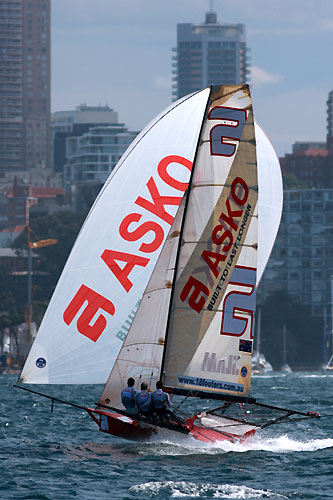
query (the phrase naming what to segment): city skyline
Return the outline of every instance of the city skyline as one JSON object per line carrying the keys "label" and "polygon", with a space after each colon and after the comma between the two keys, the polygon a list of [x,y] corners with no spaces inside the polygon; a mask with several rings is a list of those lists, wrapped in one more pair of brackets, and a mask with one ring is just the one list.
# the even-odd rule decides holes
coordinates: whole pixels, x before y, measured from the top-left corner
{"label": "city skyline", "polygon": [[[160,1],[143,0],[116,2],[112,0],[100,0],[94,3],[90,0],[52,1],[52,111],[72,109],[84,102],[89,105],[106,104],[119,112],[119,119],[127,125],[130,130],[140,129],[172,101],[171,79],[172,49],[176,44],[176,25],[181,22],[202,22],[206,12],[210,10],[209,0],[183,0],[166,4]],[[300,0],[291,2],[271,0],[267,9],[267,3],[262,0],[253,0],[250,4],[244,0],[235,0],[232,5],[223,0],[214,0],[213,7],[220,23],[245,23],[247,30],[247,44],[250,49],[255,117],[268,134],[280,157],[291,150],[291,144],[296,141],[324,141],[326,137],[326,104],[328,93],[333,87],[333,70],[329,64],[333,30],[333,3],[328,0],[308,0],[306,8]]]}

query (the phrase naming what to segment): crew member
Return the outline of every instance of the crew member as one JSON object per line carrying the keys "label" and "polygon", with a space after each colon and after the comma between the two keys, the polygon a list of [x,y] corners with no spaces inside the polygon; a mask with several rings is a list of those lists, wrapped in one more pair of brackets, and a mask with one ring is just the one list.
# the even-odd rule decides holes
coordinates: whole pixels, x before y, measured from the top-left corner
{"label": "crew member", "polygon": [[141,392],[137,393],[136,398],[135,396],[135,401],[140,413],[146,417],[150,416],[151,404],[151,393],[147,392],[148,386],[146,382],[142,382],[141,385]]}
{"label": "crew member", "polygon": [[174,412],[169,409],[172,405],[169,395],[161,389],[163,386],[162,381],[156,381],[156,391],[153,393],[152,398],[153,406],[153,410],[156,414],[160,420],[168,420],[170,417],[178,423],[182,423],[182,420],[176,416]]}
{"label": "crew member", "polygon": [[122,390],[121,395],[122,403],[124,406],[127,412],[131,414],[137,414],[138,410],[135,399],[138,393],[134,388],[135,382],[135,380],[131,377],[130,377],[127,382],[127,388]]}

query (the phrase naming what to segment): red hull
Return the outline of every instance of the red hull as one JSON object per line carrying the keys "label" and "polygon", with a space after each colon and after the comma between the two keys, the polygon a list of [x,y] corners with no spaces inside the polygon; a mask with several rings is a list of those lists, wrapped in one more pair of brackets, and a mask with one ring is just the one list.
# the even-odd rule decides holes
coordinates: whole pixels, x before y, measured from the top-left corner
{"label": "red hull", "polygon": [[[127,416],[113,412],[109,412],[104,410],[95,410],[87,407],[87,411],[99,427],[100,431],[109,434],[133,441],[147,441],[152,437],[164,433],[181,433],[176,429],[167,429],[154,425],[133,419]],[[241,436],[240,435],[217,431],[211,428],[205,427],[198,425],[194,425],[195,416],[187,420],[186,425],[183,426],[184,431],[182,434],[188,435],[202,442],[212,443],[220,441],[237,442],[242,442],[255,434],[255,430],[250,431]]]}

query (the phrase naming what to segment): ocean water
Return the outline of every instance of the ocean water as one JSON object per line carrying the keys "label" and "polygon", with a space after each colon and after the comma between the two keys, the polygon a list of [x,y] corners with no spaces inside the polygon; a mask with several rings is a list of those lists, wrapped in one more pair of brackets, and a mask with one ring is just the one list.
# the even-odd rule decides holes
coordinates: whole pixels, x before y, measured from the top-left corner
{"label": "ocean water", "polygon": [[[316,500],[333,499],[333,376],[319,373],[276,374],[253,377],[252,394],[260,401],[297,409],[318,411],[325,417],[315,420],[272,426],[258,433],[254,440],[245,445],[222,443],[211,445],[201,443],[182,435],[174,441],[165,440],[143,443],[134,443],[100,433],[96,425],[84,411],[57,403],[50,413],[50,400],[13,388],[16,376],[0,375],[0,404],[1,431],[0,464],[0,499],[62,500],[75,499],[85,500],[198,498],[203,499],[297,499]],[[99,397],[102,386],[35,386],[34,389],[80,404],[93,404]],[[186,411],[197,410],[204,402],[187,402]]]}

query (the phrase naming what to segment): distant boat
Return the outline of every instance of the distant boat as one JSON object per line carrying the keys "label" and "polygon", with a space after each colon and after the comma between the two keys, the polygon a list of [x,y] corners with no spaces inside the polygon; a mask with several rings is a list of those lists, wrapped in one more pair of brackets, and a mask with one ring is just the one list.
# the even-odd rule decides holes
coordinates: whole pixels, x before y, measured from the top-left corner
{"label": "distant boat", "polygon": [[[331,276],[331,308],[330,306],[331,312],[331,329],[332,330],[328,331],[327,309],[325,307],[325,316],[326,318],[325,325],[324,352],[323,356],[327,361],[321,366],[324,371],[333,373],[333,276]],[[328,355],[330,356],[328,359]]]}
{"label": "distant boat", "polygon": [[273,371],[272,365],[267,361],[265,355],[261,351],[261,309],[259,306],[258,310],[257,331],[257,336],[256,349],[253,354],[252,361],[252,374],[263,374],[268,373]]}
{"label": "distant boat", "polygon": [[264,354],[262,353],[254,352],[252,362],[252,373],[255,374],[263,374],[268,373],[273,371],[272,365],[267,361]]}
{"label": "distant boat", "polygon": [[328,372],[332,372],[333,374],[333,354],[329,359],[326,365],[323,366],[323,369]]}
{"label": "distant boat", "polygon": [[280,369],[281,372],[288,373],[292,373],[292,371],[290,367],[287,363],[286,361],[287,355],[286,343],[287,339],[286,340],[287,334],[286,330],[286,326],[284,323],[283,329],[283,333],[282,337],[283,343],[283,348],[282,352],[283,356],[283,363]]}
{"label": "distant boat", "polygon": [[326,363],[322,365],[322,369],[327,372],[332,372],[333,374],[333,354],[332,354]]}
{"label": "distant boat", "polygon": [[[185,97],[168,108],[139,135],[109,178],[87,217],[61,276],[20,377],[21,383],[94,383],[109,375],[98,402],[88,407],[69,402],[62,402],[86,411],[102,432],[131,440],[147,440],[153,436],[178,438],[182,433],[204,442],[228,441],[238,442],[251,437],[258,429],[289,420],[293,414],[311,418],[317,415],[260,403],[250,396],[256,288],[273,246],[281,215],[282,185],[273,183],[274,173],[281,177],[277,156],[267,138],[254,122],[251,97],[248,85],[211,86]],[[164,391],[191,401],[191,405],[181,418],[172,413],[166,421],[153,412],[132,414],[123,407],[121,393],[130,377],[135,379],[135,390],[145,381],[153,391],[158,380],[163,383]],[[258,199],[261,186],[266,194],[266,206]],[[54,401],[61,401],[51,395],[41,394]],[[260,167],[265,171],[259,179]]]}

